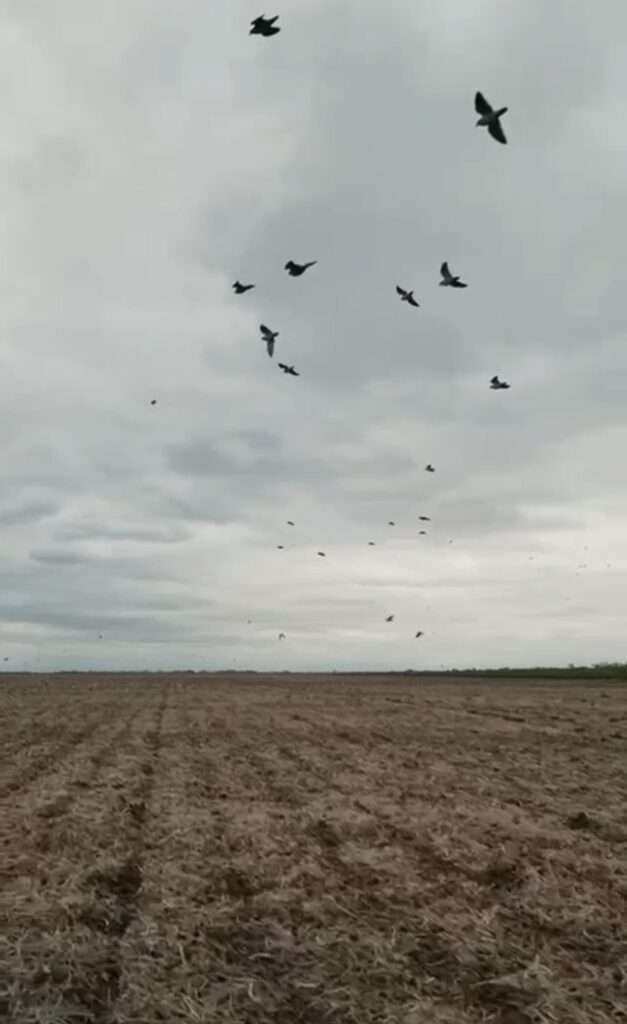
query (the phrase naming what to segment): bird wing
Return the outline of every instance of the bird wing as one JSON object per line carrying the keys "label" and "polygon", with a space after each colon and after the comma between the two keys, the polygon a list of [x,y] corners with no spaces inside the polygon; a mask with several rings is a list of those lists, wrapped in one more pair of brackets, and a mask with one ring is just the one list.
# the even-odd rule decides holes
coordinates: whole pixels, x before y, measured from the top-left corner
{"label": "bird wing", "polygon": [[271,18],[269,18],[265,19],[267,25],[272,25],[277,21],[279,16],[278,15]]}
{"label": "bird wing", "polygon": [[408,294],[406,290],[397,285],[396,288],[397,293],[401,296],[404,297]]}
{"label": "bird wing", "polygon": [[450,281],[452,277],[447,263],[446,261],[441,264],[440,273],[444,280]]}
{"label": "bird wing", "polygon": [[497,384],[499,383],[499,379],[498,376],[493,376],[491,379],[490,383],[493,384]]}
{"label": "bird wing", "polygon": [[475,106],[476,112],[483,116],[491,113],[493,109],[479,90],[477,91],[475,97]]}
{"label": "bird wing", "polygon": [[259,327],[260,331],[265,338],[270,337],[271,337],[273,332],[265,325],[260,323]]}
{"label": "bird wing", "polygon": [[419,307],[419,304],[411,294],[410,294],[408,298],[408,303],[411,305],[415,307]]}
{"label": "bird wing", "polygon": [[496,119],[489,124],[488,129],[489,134],[496,140],[503,144],[507,144],[507,140],[499,119]]}
{"label": "bird wing", "polygon": [[287,372],[289,368],[288,367],[287,365],[281,362],[279,362],[278,365],[278,367],[282,369],[285,372]]}
{"label": "bird wing", "polygon": [[266,338],[266,344],[268,356],[271,358],[273,357],[274,347],[275,343],[273,338]]}

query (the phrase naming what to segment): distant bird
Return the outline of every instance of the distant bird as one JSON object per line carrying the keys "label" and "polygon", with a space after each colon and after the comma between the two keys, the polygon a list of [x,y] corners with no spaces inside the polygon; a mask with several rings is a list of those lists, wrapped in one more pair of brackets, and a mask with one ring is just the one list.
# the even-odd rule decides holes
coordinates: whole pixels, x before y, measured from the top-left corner
{"label": "distant bird", "polygon": [[385,619],[386,623],[388,623],[394,621],[394,614],[390,615]]}
{"label": "distant bird", "polygon": [[151,406],[152,406],[156,405],[158,400],[154,399],[150,401]]}
{"label": "distant bird", "polygon": [[440,272],[443,279],[440,282],[440,286],[447,286],[455,288],[466,288],[467,284],[461,281],[459,276],[452,275],[447,262],[446,261],[441,264]]}
{"label": "distant bird", "polygon": [[253,289],[256,286],[253,284],[249,284],[245,285],[239,282],[239,281],[234,282],[232,286],[236,294],[243,294],[249,290]]}
{"label": "distant bird", "polygon": [[262,339],[266,345],[268,355],[271,359],[273,357],[275,342],[280,333],[277,331],[273,331],[264,324],[260,324],[259,327],[262,337]]}
{"label": "distant bird", "polygon": [[376,542],[369,541],[368,544],[368,546],[376,546]]}
{"label": "distant bird", "polygon": [[286,639],[286,634],[285,634],[282,632],[278,634],[278,638],[279,640]]}
{"label": "distant bird", "polygon": [[429,516],[421,515],[418,517],[420,521],[430,522],[431,520]]}
{"label": "distant bird", "polygon": [[510,384],[504,381],[500,381],[498,375],[496,375],[491,378],[490,384],[490,388],[494,390],[508,389],[510,388]]}
{"label": "distant bird", "polygon": [[99,634],[98,639],[103,639],[103,635],[101,634]]}
{"label": "distant bird", "polygon": [[507,140],[500,122],[500,118],[507,112],[508,108],[506,107],[496,110],[491,107],[481,92],[477,92],[475,96],[475,106],[476,112],[481,115],[475,126],[483,126],[487,127],[490,134],[495,140],[503,144],[507,144]]}
{"label": "distant bird", "polygon": [[312,261],[302,264],[298,264],[290,259],[285,265],[283,269],[287,270],[289,275],[295,277],[301,276],[309,268],[317,264],[318,261]]}
{"label": "distant bird", "polygon": [[277,549],[279,550],[283,550],[284,549],[284,545],[277,545]]}
{"label": "distant bird", "polygon": [[409,291],[406,290],[397,285],[396,288],[397,293],[401,296],[401,301],[407,302],[411,305],[417,308],[419,307],[419,303],[414,298],[413,290]]}
{"label": "distant bird", "polygon": [[415,635],[415,638],[419,638],[424,635],[424,632],[422,631],[417,631]]}
{"label": "distant bird", "polygon": [[278,15],[271,18],[267,18],[263,15],[252,20],[251,24],[252,26],[249,34],[258,34],[267,37],[274,35],[280,32],[280,27],[276,26],[275,23],[278,19]]}
{"label": "distant bird", "polygon": [[295,523],[292,521],[287,521],[287,525],[294,526],[295,526]]}
{"label": "distant bird", "polygon": [[419,533],[419,535],[427,535],[427,531],[425,530],[420,530]]}
{"label": "distant bird", "polygon": [[394,521],[389,521],[388,524],[390,526],[394,526],[396,525]]}
{"label": "distant bird", "polygon": [[326,555],[324,552],[320,551],[317,552],[318,556],[322,557],[326,557]]}
{"label": "distant bird", "polygon": [[426,465],[425,470],[427,472],[434,473],[435,471],[434,467],[433,467],[430,463]]}
{"label": "distant bird", "polygon": [[285,364],[279,362],[278,367],[286,374],[297,376],[301,375],[295,370],[294,366]]}

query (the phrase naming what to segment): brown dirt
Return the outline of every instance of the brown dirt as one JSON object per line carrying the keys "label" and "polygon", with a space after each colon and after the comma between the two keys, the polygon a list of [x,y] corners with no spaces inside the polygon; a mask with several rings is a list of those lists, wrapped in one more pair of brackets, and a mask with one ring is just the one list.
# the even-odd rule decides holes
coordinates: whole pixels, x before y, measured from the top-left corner
{"label": "brown dirt", "polygon": [[169,1024],[182,1021],[254,1024],[471,1024],[607,1024],[627,1019],[627,688],[605,684],[534,684],[367,677],[176,674],[3,677],[0,696],[0,1020],[25,1024]]}

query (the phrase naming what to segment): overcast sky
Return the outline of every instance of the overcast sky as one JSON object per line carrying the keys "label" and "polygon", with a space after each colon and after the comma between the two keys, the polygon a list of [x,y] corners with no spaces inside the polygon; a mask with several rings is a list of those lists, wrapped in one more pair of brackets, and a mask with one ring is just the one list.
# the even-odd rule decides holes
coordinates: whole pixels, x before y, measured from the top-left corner
{"label": "overcast sky", "polygon": [[[0,40],[0,342],[2,459],[0,473],[0,650],[5,668],[391,668],[584,662],[626,658],[627,548],[625,265],[627,154],[624,139],[626,9],[623,0],[605,0],[601,19],[590,4],[568,0],[449,0],[443,4],[364,0],[284,0],[276,38],[249,37],[249,21],[262,11],[246,0],[3,0]],[[475,125],[475,90],[505,107],[506,147]],[[465,291],[439,288],[439,265],[444,258],[470,285]],[[281,332],[272,362],[259,338],[260,321]],[[320,262],[298,280],[282,270],[289,259]],[[420,310],[399,302],[394,285],[414,288]],[[230,289],[236,277],[257,287],[239,298]],[[495,372],[512,384],[509,392],[488,390]],[[276,358],[295,364],[300,378],[280,374]]]}

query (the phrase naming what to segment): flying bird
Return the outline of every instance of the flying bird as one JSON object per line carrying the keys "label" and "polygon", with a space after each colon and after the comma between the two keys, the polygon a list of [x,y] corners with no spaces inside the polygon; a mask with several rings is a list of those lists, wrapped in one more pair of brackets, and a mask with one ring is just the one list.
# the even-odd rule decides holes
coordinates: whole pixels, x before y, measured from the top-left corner
{"label": "flying bird", "polygon": [[435,471],[434,467],[433,467],[430,463],[426,465],[425,470],[427,472],[434,473]]}
{"label": "flying bird", "polygon": [[385,619],[386,623],[388,623],[394,621],[394,614],[390,615]]}
{"label": "flying bird", "polygon": [[279,332],[270,330],[264,323],[259,325],[262,338],[266,345],[268,356],[272,359],[276,340],[279,335]]}
{"label": "flying bird", "polygon": [[397,293],[401,296],[401,301],[407,302],[411,305],[417,308],[419,307],[419,303],[414,298],[413,290],[409,291],[406,290],[397,285],[396,288]]}
{"label": "flying bird", "polygon": [[323,552],[318,550],[317,555],[321,557],[326,557],[326,554]]}
{"label": "flying bird", "polygon": [[279,362],[278,367],[286,374],[296,376],[300,376],[299,372],[296,371],[293,365],[289,365]]}
{"label": "flying bird", "polygon": [[279,550],[283,550],[284,549],[284,545],[277,545],[277,549]]}
{"label": "flying bird", "polygon": [[368,544],[368,546],[376,546],[376,542],[369,541]]}
{"label": "flying bird", "polygon": [[267,37],[274,35],[280,32],[280,27],[275,25],[275,23],[278,19],[278,15],[271,18],[267,18],[263,15],[252,20],[251,24],[252,26],[249,34],[258,34]]}
{"label": "flying bird", "polygon": [[421,515],[418,517],[420,521],[430,522],[431,521],[429,516]]}
{"label": "flying bird", "polygon": [[237,280],[233,283],[232,287],[237,295],[243,294],[249,290],[253,289],[256,286],[253,284],[248,284],[244,285]]}
{"label": "flying bird", "polygon": [[460,277],[452,274],[446,261],[441,264],[440,272],[443,279],[440,282],[440,286],[447,286],[455,288],[466,288],[467,284],[461,281]]}
{"label": "flying bird", "polygon": [[481,92],[477,92],[475,96],[475,106],[476,112],[481,115],[475,126],[485,126],[492,137],[497,141],[503,144],[507,144],[507,140],[500,122],[500,118],[507,112],[508,108],[504,107],[497,110],[493,109]]}
{"label": "flying bird", "polygon": [[150,400],[150,404],[152,405],[156,405],[157,403],[157,399],[155,398],[151,398]]}
{"label": "flying bird", "polygon": [[415,635],[415,638],[419,638],[424,635],[424,632],[422,631],[417,631]]}
{"label": "flying bird", "polygon": [[317,264],[317,261],[312,261],[302,264],[298,264],[290,259],[285,265],[283,269],[287,270],[289,275],[295,277],[301,276],[309,268]]}
{"label": "flying bird", "polygon": [[295,523],[292,521],[287,521],[287,525],[294,526],[295,526]]}
{"label": "flying bird", "polygon": [[420,530],[419,533],[419,535],[427,535],[427,531],[425,530]]}
{"label": "flying bird", "polygon": [[286,634],[285,634],[282,632],[278,634],[278,638],[279,640],[286,639]]}
{"label": "flying bird", "polygon": [[394,526],[396,525],[394,521],[389,521],[388,524],[390,526]]}
{"label": "flying bird", "polygon": [[494,390],[508,389],[510,388],[510,384],[504,381],[500,381],[498,375],[491,378],[490,384],[490,388]]}

